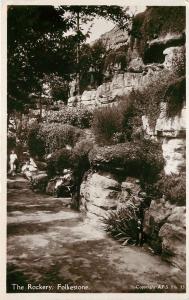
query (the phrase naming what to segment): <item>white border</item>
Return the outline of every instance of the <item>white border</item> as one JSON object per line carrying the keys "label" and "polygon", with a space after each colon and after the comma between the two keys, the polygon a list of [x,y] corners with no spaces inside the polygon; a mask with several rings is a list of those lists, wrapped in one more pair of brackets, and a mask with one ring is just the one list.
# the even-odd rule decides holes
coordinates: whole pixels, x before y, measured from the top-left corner
{"label": "white border", "polygon": [[[131,0],[127,1],[121,0],[109,0],[105,1],[101,0],[81,0],[79,1],[73,0],[64,1],[58,0],[6,0],[1,3],[1,17],[0,21],[1,29],[1,45],[0,49],[1,59],[1,65],[0,82],[1,92],[0,111],[1,115],[0,122],[1,126],[0,135],[0,173],[1,177],[0,186],[1,216],[0,220],[1,224],[0,245],[0,298],[4,300],[5,299],[15,300],[20,299],[36,299],[57,300],[62,299],[70,300],[91,299],[89,300],[98,299],[108,300],[114,299],[123,300],[127,297],[130,299],[144,299],[148,300],[155,299],[189,300],[189,284],[188,267],[187,270],[187,293],[182,294],[150,293],[108,293],[72,294],[64,294],[66,293],[56,294],[47,293],[33,294],[24,293],[18,294],[7,294],[6,291],[6,192],[6,143],[7,137],[6,114],[7,106],[6,108],[7,80],[7,66],[6,68],[7,55],[6,51],[7,47],[7,14],[6,16],[7,5],[45,5],[49,4],[54,5],[119,5],[123,6],[142,5],[173,6],[186,6],[187,14],[186,20],[188,20],[186,33],[189,33],[189,0],[183,1],[185,0],[149,0],[151,1],[143,0]],[[189,79],[188,70],[189,72],[189,49],[188,44],[189,42],[187,34],[187,43],[186,41],[187,48],[186,52],[187,62],[187,83]],[[189,257],[188,259],[189,248],[188,229],[189,225],[187,220],[187,265],[189,268]],[[189,118],[187,118],[187,150],[188,148],[188,138]],[[188,200],[189,184],[189,179],[187,175],[187,198]],[[189,221],[188,206],[188,202],[187,205],[187,218]],[[189,96],[188,85],[187,86],[187,100]],[[188,112],[188,100],[187,102],[187,114]],[[188,170],[188,158],[187,160],[187,172]]]}

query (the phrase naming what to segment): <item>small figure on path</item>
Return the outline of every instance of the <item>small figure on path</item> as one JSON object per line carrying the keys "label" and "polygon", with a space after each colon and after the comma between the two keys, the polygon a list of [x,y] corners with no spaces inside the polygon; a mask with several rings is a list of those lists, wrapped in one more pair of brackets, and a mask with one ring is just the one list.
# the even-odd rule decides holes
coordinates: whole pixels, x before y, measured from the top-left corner
{"label": "small figure on path", "polygon": [[17,175],[16,174],[16,167],[18,160],[17,153],[16,155],[15,150],[12,150],[10,156],[10,162],[9,160],[10,169],[9,174],[13,176]]}

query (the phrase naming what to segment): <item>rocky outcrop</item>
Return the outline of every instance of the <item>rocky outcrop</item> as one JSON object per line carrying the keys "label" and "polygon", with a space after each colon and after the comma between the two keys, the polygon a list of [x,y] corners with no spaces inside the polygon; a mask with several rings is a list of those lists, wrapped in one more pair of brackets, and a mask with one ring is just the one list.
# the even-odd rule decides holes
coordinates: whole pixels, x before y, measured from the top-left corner
{"label": "rocky outcrop", "polygon": [[92,173],[87,176],[86,180],[82,183],[80,192],[81,196],[81,205],[80,207],[81,211],[87,212],[87,216],[91,218],[95,216],[100,217],[104,216],[108,210],[116,209],[118,202],[118,198],[121,188],[118,182],[111,173],[107,173],[103,172],[104,173]]}
{"label": "rocky outcrop", "polygon": [[[136,70],[131,72],[119,73],[115,73],[111,81],[105,82],[96,89],[97,90],[84,91],[81,96],[73,96],[68,99],[68,106],[71,107],[78,106],[78,107],[82,106],[94,108],[97,107],[102,107],[107,105],[111,105],[114,101],[115,103],[119,97],[128,95],[133,89],[140,89],[147,84],[152,76],[152,66],[144,67],[144,73],[140,72],[136,72]],[[162,69],[157,68],[153,76],[158,76],[158,72]],[[135,65],[135,69],[140,67]]]}
{"label": "rocky outcrop", "polygon": [[171,204],[163,199],[158,200],[153,200],[150,206],[147,210],[145,214],[144,223],[144,232],[147,238],[147,242],[151,246],[155,253],[161,254],[162,258],[167,261],[183,270],[185,269],[186,260],[185,259],[186,227],[185,221],[185,217],[186,207],[178,207],[175,205]]}
{"label": "rocky outcrop", "polygon": [[163,101],[160,106],[160,114],[156,122],[155,128],[150,127],[148,117],[143,115],[142,119],[144,132],[153,139],[160,140],[162,143],[162,148],[163,156],[165,160],[165,167],[164,169],[166,174],[168,175],[172,173],[177,174],[185,167],[185,162],[186,140],[185,136],[186,134],[186,109],[184,106],[180,114],[173,117],[167,117],[166,108],[167,104]]}
{"label": "rocky outcrop", "polygon": [[128,66],[127,72],[115,70],[112,77],[109,81],[105,82],[96,89],[88,90],[83,92],[82,96],[73,96],[68,99],[68,106],[72,107],[76,106],[80,107],[81,106],[93,107],[92,108],[105,106],[117,101],[118,97],[127,96],[134,89],[139,90],[146,86],[152,80],[159,77],[163,68],[168,70],[172,69],[174,65],[183,55],[184,47],[172,47],[168,48],[164,51],[165,58],[164,63],[160,64],[158,63],[144,64],[141,57],[137,57],[131,60]]}
{"label": "rocky outcrop", "polygon": [[164,66],[166,69],[170,69],[172,70],[175,66],[175,64],[179,62],[184,56],[185,48],[184,46],[178,46],[176,47],[170,47],[165,49],[163,53],[165,55]]}
{"label": "rocky outcrop", "polygon": [[124,31],[118,28],[120,27],[116,26],[113,29],[106,33],[102,34],[98,40],[96,40],[90,44],[92,45],[98,41],[102,42],[102,43],[106,48],[108,50],[113,49],[117,49],[124,45],[129,43],[130,39],[130,37],[127,30]]}

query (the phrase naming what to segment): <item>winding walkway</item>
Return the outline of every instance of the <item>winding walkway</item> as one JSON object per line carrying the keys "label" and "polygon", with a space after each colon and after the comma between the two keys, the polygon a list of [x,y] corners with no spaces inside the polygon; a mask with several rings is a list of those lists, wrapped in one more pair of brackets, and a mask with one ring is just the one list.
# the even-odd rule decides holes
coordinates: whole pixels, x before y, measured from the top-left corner
{"label": "winding walkway", "polygon": [[122,247],[115,241],[106,236],[102,229],[95,226],[90,220],[84,219],[81,214],[70,209],[69,206],[70,199],[55,198],[35,193],[31,190],[27,181],[21,178],[8,181],[8,201],[7,205],[8,213],[8,237],[7,244],[8,250],[7,292],[32,292],[68,292],[120,292],[183,292],[184,275],[177,269],[168,265],[158,257],[152,255],[144,249],[132,246]]}

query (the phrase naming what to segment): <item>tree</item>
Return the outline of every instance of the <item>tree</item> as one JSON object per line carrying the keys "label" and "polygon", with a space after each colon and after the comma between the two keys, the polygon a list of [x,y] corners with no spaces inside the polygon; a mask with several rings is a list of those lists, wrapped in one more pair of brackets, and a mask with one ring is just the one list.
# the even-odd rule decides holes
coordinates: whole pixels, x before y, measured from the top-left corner
{"label": "tree", "polygon": [[[16,110],[24,112],[25,104],[30,103],[31,98],[29,96],[31,93],[36,92],[40,93],[42,88],[41,81],[45,73],[52,73],[52,71],[59,71],[60,61],[62,61],[62,48],[60,44],[62,41],[62,33],[69,29],[71,25],[71,21],[67,19],[63,19],[58,11],[52,6],[9,6],[8,9],[8,111],[12,111]],[[64,43],[64,45],[68,45],[68,43]],[[71,50],[67,48],[67,52]]]}
{"label": "tree", "polygon": [[[129,7],[125,8],[124,8],[120,6],[108,6],[104,5],[98,6],[78,6],[71,5],[73,6],[61,6],[60,5],[59,10],[63,15],[68,12],[70,13],[70,18],[72,21],[75,28],[77,39],[77,51],[76,55],[77,65],[77,71],[76,75],[77,89],[79,95],[80,93],[80,43],[82,39],[82,32],[80,28],[81,23],[85,23],[93,21],[95,17],[102,17],[106,19],[114,22],[122,29],[128,29],[128,21],[130,18],[129,14],[126,13]],[[89,35],[90,31],[86,34]],[[85,40],[84,38],[83,41]]]}
{"label": "tree", "polygon": [[[78,47],[86,41],[86,36],[82,32],[79,25],[82,22],[91,22],[95,16],[103,17],[109,20],[112,20],[122,26],[126,26],[127,16],[124,9],[118,6],[61,6],[58,8],[51,6],[9,6],[8,9],[8,112],[17,111],[24,112],[25,108],[32,103],[32,99],[31,94],[37,94],[39,99],[42,92],[42,87],[45,75],[52,75],[61,76],[65,81],[69,82],[73,74],[78,74],[80,69]],[[69,36],[64,35],[71,28],[76,30],[76,34]]]}

